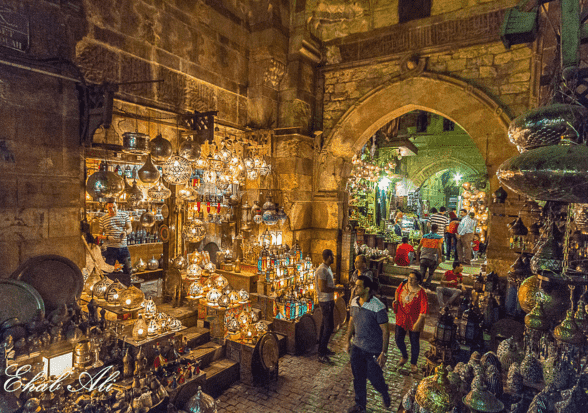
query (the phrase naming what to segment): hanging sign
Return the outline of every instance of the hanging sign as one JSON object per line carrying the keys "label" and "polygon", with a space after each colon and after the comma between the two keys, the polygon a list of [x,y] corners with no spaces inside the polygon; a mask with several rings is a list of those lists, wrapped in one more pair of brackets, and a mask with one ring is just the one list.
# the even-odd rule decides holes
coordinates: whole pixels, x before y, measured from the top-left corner
{"label": "hanging sign", "polygon": [[4,10],[0,10],[0,46],[5,47],[23,52],[27,51],[29,47],[29,20],[27,16],[12,11]]}

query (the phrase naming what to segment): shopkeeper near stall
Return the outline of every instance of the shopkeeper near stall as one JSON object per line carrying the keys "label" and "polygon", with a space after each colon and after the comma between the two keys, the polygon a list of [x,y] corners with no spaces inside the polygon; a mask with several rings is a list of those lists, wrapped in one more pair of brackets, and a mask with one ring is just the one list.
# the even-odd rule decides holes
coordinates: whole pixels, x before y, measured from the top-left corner
{"label": "shopkeeper near stall", "polygon": [[116,278],[127,287],[131,285],[130,275],[131,273],[131,258],[130,253],[127,247],[127,235],[132,232],[132,225],[128,213],[118,210],[116,202],[109,202],[106,204],[107,214],[101,217],[99,223],[102,235],[97,238],[103,240],[107,250],[103,253],[106,263],[113,266],[117,261],[124,266],[123,273],[114,273],[108,277]]}

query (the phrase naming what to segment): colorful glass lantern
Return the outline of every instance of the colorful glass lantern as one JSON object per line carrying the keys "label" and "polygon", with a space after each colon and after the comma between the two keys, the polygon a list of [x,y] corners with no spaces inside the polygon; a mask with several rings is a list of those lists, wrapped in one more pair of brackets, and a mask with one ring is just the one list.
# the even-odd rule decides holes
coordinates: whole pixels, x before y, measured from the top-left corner
{"label": "colorful glass lantern", "polygon": [[194,282],[190,285],[189,290],[189,296],[193,298],[199,298],[203,297],[204,293],[204,288],[201,284],[200,282]]}
{"label": "colorful glass lantern", "polygon": [[135,322],[133,326],[132,332],[132,336],[135,341],[141,341],[145,339],[146,339],[148,332],[148,327],[143,318],[141,314],[139,314],[138,318]]}
{"label": "colorful glass lantern", "polygon": [[184,239],[189,242],[194,242],[194,243],[202,241],[206,235],[206,228],[203,222],[199,219],[193,219],[190,223],[184,226],[182,232]]}
{"label": "colorful glass lantern", "polygon": [[123,290],[120,294],[120,301],[122,305],[125,309],[133,309],[141,306],[142,302],[144,301],[145,297],[144,293],[135,286],[131,286]]}
{"label": "colorful glass lantern", "polygon": [[163,178],[169,183],[175,185],[181,184],[187,182],[192,174],[192,168],[190,162],[185,158],[181,156],[174,155],[169,158],[163,165]]}
{"label": "colorful glass lantern", "polygon": [[239,292],[239,296],[240,300],[241,303],[245,303],[248,302],[249,298],[249,294],[245,289],[241,289]]}
{"label": "colorful glass lantern", "polygon": [[106,301],[111,305],[116,306],[121,304],[121,294],[126,288],[120,281],[116,281],[110,285],[107,290],[105,296]]}
{"label": "colorful glass lantern", "polygon": [[463,313],[462,323],[460,327],[460,335],[463,342],[467,344],[472,344],[477,343],[481,332],[480,317],[477,313],[473,304],[470,304],[470,307]]}
{"label": "colorful glass lantern", "polygon": [[204,290],[207,291],[209,291],[215,288],[215,285],[213,279],[215,277],[211,277],[205,282],[204,286]]}
{"label": "colorful glass lantern", "polygon": [[214,288],[208,292],[208,293],[206,298],[209,303],[209,304],[216,305],[218,304],[218,301],[222,295],[222,294],[218,289]]}
{"label": "colorful glass lantern", "polygon": [[278,222],[278,218],[277,214],[275,210],[266,210],[262,215],[262,222],[267,225],[270,226],[276,225]]}

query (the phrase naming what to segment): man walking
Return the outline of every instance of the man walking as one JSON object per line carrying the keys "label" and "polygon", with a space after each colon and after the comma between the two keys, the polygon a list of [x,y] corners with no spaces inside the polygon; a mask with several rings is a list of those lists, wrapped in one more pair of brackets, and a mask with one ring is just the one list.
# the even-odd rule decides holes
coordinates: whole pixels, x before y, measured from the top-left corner
{"label": "man walking", "polygon": [[329,340],[334,328],[333,312],[335,304],[334,299],[334,291],[344,292],[344,287],[335,287],[333,276],[330,266],[334,261],[334,257],[333,252],[329,249],[325,249],[322,254],[323,262],[317,269],[315,273],[315,283],[317,287],[318,299],[322,314],[322,324],[319,337],[318,358],[319,362],[324,363],[330,363],[329,355],[335,354],[328,347]]}
{"label": "man walking", "polygon": [[420,270],[422,277],[426,280],[423,286],[426,289],[431,289],[431,283],[433,276],[435,270],[442,260],[442,252],[441,247],[443,239],[438,233],[438,228],[437,224],[432,224],[431,228],[431,232],[423,236],[417,249],[417,253],[419,254]]}
{"label": "man walking", "polygon": [[429,227],[432,228],[432,225],[435,224],[438,226],[437,234],[440,235],[442,240],[441,243],[442,251],[443,249],[443,243],[445,232],[445,228],[449,225],[450,221],[446,214],[446,208],[444,206],[440,207],[439,212],[434,208],[431,209],[432,214],[429,219]]}
{"label": "man walking", "polygon": [[[458,260],[467,265],[471,265],[472,251],[472,242],[477,222],[474,218],[475,216],[474,212],[470,212],[469,215],[465,216],[459,224],[456,236],[458,241],[457,249],[458,253]],[[461,210],[465,213],[467,211]]]}
{"label": "man walking", "polygon": [[[382,370],[387,360],[387,353],[389,341],[388,317],[383,303],[373,295],[374,287],[372,280],[364,276],[359,276],[356,282],[357,295],[351,302],[350,312],[351,316],[349,323],[347,338],[347,350],[350,354],[350,360],[354,381],[355,405],[349,409],[347,413],[365,413],[367,403],[367,379],[369,379],[373,387],[382,395],[385,408],[390,408],[391,401]],[[350,343],[353,337],[353,344]]]}

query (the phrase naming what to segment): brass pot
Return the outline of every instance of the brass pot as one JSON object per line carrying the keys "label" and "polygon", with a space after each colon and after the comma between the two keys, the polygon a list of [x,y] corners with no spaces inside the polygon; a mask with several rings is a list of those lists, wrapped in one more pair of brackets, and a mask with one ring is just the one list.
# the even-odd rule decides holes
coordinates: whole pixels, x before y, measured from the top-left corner
{"label": "brass pot", "polygon": [[588,203],[588,147],[584,145],[565,146],[561,145],[554,145],[530,150],[507,160],[499,167],[496,173],[500,182],[518,194],[538,200],[574,203]]}
{"label": "brass pot", "polygon": [[577,143],[581,143],[585,137],[586,129],[586,120],[588,117],[588,109],[578,105],[560,104],[554,104],[530,110],[514,119],[509,126],[508,133],[510,141],[515,144],[520,152],[539,147],[572,142]]}
{"label": "brass pot", "polygon": [[92,348],[91,344],[89,340],[81,340],[74,348],[73,362],[73,366],[80,369],[84,369],[92,364],[93,360]]}
{"label": "brass pot", "polygon": [[535,275],[526,279],[519,288],[518,295],[519,304],[524,312],[529,313],[535,307],[538,296],[543,304],[543,309],[548,318],[556,320],[563,318],[563,314],[569,303],[569,292],[565,286],[552,283],[548,283],[540,287],[539,279]]}
{"label": "brass pot", "polygon": [[122,151],[126,153],[137,155],[147,155],[150,151],[150,140],[149,135],[138,132],[127,132],[123,134],[123,147]]}

